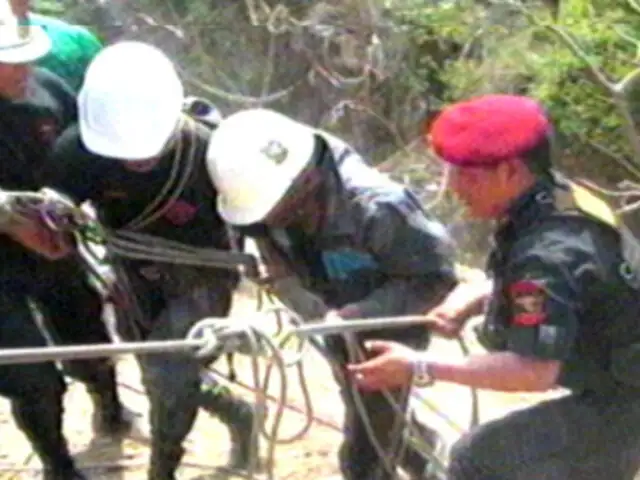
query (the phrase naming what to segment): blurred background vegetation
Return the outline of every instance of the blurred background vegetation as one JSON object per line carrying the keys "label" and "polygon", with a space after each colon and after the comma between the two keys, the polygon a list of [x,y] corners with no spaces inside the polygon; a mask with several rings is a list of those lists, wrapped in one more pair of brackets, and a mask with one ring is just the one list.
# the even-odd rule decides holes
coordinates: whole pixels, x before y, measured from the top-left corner
{"label": "blurred background vegetation", "polygon": [[[479,93],[508,92],[528,94],[544,102],[557,126],[557,153],[560,170],[573,177],[587,178],[610,190],[624,182],[640,182],[640,141],[635,132],[640,109],[634,108],[640,95],[636,72],[640,65],[640,2],[633,0],[469,0],[64,0],[36,0],[33,10],[87,26],[108,42],[123,38],[139,38],[159,45],[176,61],[191,92],[209,98],[226,114],[248,106],[264,105],[341,135],[383,171],[411,185],[433,212],[450,225],[463,247],[465,262],[477,265],[484,261],[490,228],[466,222],[452,199],[440,198],[441,168],[428,155],[420,139],[425,124],[444,104]],[[640,230],[640,215],[628,214],[630,227]]]}

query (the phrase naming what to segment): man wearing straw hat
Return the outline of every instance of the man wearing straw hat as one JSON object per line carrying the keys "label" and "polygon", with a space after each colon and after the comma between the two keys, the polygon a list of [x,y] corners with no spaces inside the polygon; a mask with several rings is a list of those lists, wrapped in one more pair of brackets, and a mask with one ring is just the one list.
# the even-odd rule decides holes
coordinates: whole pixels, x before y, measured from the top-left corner
{"label": "man wearing straw hat", "polygon": [[563,386],[570,394],[546,401],[482,425],[464,435],[453,448],[447,478],[453,480],[556,480],[633,480],[640,466],[640,283],[637,240],[630,235],[607,204],[581,186],[560,178],[552,169],[552,124],[539,104],[531,98],[509,95],[486,95],[447,107],[430,127],[429,144],[449,168],[449,186],[475,218],[498,221],[494,246],[488,265],[491,282],[462,284],[430,314],[449,335],[459,331],[468,317],[486,304],[486,318],[477,333],[488,352],[454,362],[390,342],[371,342],[367,347],[373,359],[348,367],[359,387],[366,391],[403,387],[418,379],[422,385],[444,382],[505,392],[544,392]]}
{"label": "man wearing straw hat", "polygon": [[42,28],[51,41],[51,47],[47,54],[37,59],[35,63],[38,67],[48,70],[64,80],[73,92],[77,93],[83,81],[85,72],[90,62],[103,47],[100,41],[93,33],[83,26],[75,25],[56,18],[31,12],[29,8],[31,2],[27,0],[11,0],[14,12],[25,24]]}
{"label": "man wearing straw hat", "polygon": [[[102,318],[101,296],[89,286],[86,275],[76,260],[51,261],[32,252],[31,247],[43,244],[49,245],[54,259],[59,239],[38,227],[34,221],[4,222],[0,239],[0,348],[45,346],[46,342],[32,315],[29,300],[35,301],[54,340],[64,343],[104,343],[110,340]],[[0,154],[2,161],[0,172],[0,187],[10,190],[36,190],[43,185],[39,176],[53,142],[62,128],[76,118],[75,98],[57,77],[37,69],[32,70],[30,64],[47,54],[51,44],[44,32],[23,22],[14,14],[8,1],[0,2]],[[62,399],[66,386],[54,363],[0,366],[0,394],[9,398],[16,423],[27,436],[43,464],[46,480],[67,480],[83,478],[75,467],[62,434]],[[86,384],[94,402],[94,429],[102,433],[119,433],[130,427],[118,396],[113,365],[103,360],[67,362],[66,371]]]}

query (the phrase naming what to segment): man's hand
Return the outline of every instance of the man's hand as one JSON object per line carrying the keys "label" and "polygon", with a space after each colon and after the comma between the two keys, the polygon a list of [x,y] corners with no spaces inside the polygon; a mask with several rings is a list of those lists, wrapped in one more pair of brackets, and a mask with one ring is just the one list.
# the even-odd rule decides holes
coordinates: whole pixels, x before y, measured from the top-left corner
{"label": "man's hand", "polygon": [[27,248],[51,260],[56,260],[65,257],[74,251],[74,245],[67,233],[53,231],[46,226],[40,218],[34,215],[33,217],[13,223],[6,229],[6,233],[13,239]]}
{"label": "man's hand", "polygon": [[444,303],[437,306],[426,314],[427,318],[425,323],[428,329],[443,337],[452,339],[459,337],[465,323],[466,318],[463,314],[463,310],[455,305]]}
{"label": "man's hand", "polygon": [[488,280],[481,281],[461,283],[446,297],[444,301],[426,314],[427,319],[425,323],[429,329],[446,338],[457,338],[462,330],[467,320],[471,317],[481,313],[485,301],[491,293],[492,289],[492,282]]}
{"label": "man's hand", "polygon": [[258,248],[259,256],[259,262],[258,267],[259,269],[260,281],[268,285],[278,281],[295,275],[287,263],[287,261],[282,255],[268,240],[260,239],[253,239]]}
{"label": "man's hand", "polygon": [[365,343],[366,353],[373,358],[358,364],[347,364],[347,371],[353,378],[358,387],[366,391],[378,391],[384,389],[397,389],[405,387],[411,384],[413,376],[413,368],[418,352],[397,342],[385,341],[370,341]]}
{"label": "man's hand", "polygon": [[343,319],[339,312],[335,310],[329,310],[324,317],[324,321],[328,323],[339,323],[343,321]]}

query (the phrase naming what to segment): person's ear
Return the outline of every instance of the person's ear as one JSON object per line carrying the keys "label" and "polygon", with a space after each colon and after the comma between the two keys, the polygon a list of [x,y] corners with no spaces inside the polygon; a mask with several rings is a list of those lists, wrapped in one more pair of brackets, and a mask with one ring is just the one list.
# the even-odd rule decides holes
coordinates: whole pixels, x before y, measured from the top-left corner
{"label": "person's ear", "polygon": [[514,158],[499,164],[498,171],[499,181],[504,185],[510,185],[522,183],[525,177],[529,177],[533,174],[529,170],[524,162],[519,158]]}
{"label": "person's ear", "polygon": [[516,170],[512,160],[504,161],[500,163],[495,167],[493,180],[495,184],[496,190],[503,191],[510,185],[514,178],[516,174]]}

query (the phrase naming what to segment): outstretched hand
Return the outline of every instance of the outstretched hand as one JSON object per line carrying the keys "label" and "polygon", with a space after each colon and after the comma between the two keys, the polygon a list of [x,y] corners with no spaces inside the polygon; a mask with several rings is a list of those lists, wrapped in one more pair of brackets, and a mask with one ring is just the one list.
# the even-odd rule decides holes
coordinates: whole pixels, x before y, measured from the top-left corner
{"label": "outstretched hand", "polygon": [[55,260],[65,257],[73,252],[74,246],[67,233],[54,231],[49,228],[45,224],[36,214],[13,224],[8,229],[6,233],[13,239],[28,249],[35,252],[48,259]]}
{"label": "outstretched hand", "polygon": [[368,391],[378,391],[384,389],[397,389],[405,387],[411,384],[413,375],[413,365],[418,352],[397,342],[377,340],[364,343],[366,352],[371,358],[361,363],[347,365],[347,371],[360,389]]}
{"label": "outstretched hand", "polygon": [[464,326],[464,319],[459,311],[447,305],[440,305],[427,313],[427,318],[425,322],[426,327],[431,331],[442,337],[450,339],[454,339],[459,337]]}
{"label": "outstretched hand", "polygon": [[493,287],[491,280],[485,280],[481,281],[469,282],[459,284],[447,297],[444,301],[426,313],[426,326],[435,333],[447,338],[458,338],[468,319],[474,315],[481,313],[486,299],[488,298],[492,291]]}

